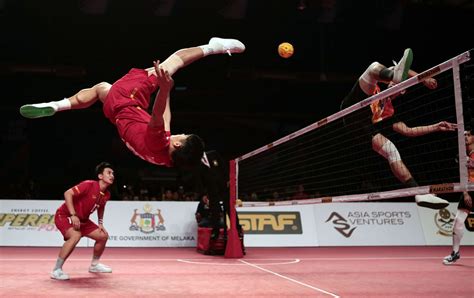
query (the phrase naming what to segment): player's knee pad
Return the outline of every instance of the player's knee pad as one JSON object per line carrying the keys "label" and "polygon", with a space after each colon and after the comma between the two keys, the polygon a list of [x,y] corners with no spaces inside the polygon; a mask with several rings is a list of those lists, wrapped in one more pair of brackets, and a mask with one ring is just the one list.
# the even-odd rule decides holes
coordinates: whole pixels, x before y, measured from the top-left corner
{"label": "player's knee pad", "polygon": [[381,65],[377,62],[373,62],[365,71],[360,77],[359,80],[359,84],[361,88],[366,94],[371,95],[374,93],[378,81],[375,76],[374,73],[379,70],[377,70],[379,65]]}
{"label": "player's knee pad", "polygon": [[467,217],[468,213],[460,210],[458,210],[456,214],[455,221],[454,219],[453,234],[454,234],[460,237],[462,237],[464,233],[464,223]]}
{"label": "player's knee pad", "polygon": [[385,158],[391,163],[402,160],[401,159],[401,157],[399,153],[397,148],[395,146],[390,140],[387,140],[383,146],[377,150],[376,151]]}
{"label": "player's knee pad", "polygon": [[162,63],[161,62],[160,66],[167,71],[170,75],[171,76],[179,69],[184,66],[184,62],[181,58],[180,56],[175,53],[170,56]]}

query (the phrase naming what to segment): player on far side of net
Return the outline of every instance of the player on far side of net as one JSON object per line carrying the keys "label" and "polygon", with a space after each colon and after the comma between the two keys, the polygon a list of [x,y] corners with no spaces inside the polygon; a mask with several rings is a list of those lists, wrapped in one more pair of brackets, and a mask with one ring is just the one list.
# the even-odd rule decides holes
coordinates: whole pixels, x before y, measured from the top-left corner
{"label": "player on far side of net", "polygon": [[[360,126],[368,137],[363,139],[368,141],[367,146],[371,146],[373,150],[379,154],[387,160],[392,172],[399,181],[407,187],[417,187],[418,184],[404,163],[396,147],[383,133],[382,129],[379,125],[381,121],[392,130],[405,136],[412,137],[416,137],[436,132],[454,131],[457,127],[456,124],[443,121],[430,125],[414,127],[409,127],[403,122],[393,117],[394,111],[391,101],[393,98],[389,97],[373,102],[367,110],[363,110],[364,114],[362,118],[354,119],[351,114],[344,118],[344,122],[346,126]],[[400,61],[393,67],[388,68],[378,62],[373,62],[359,78],[348,95],[343,100],[341,104],[341,110],[349,107],[379,92],[378,82],[386,83],[390,87],[403,81],[410,77],[417,76],[416,72],[410,69],[413,58],[413,54],[411,49],[406,49]],[[420,206],[436,209],[441,209],[449,205],[449,202],[432,194],[415,195],[415,202]],[[437,88],[437,81],[433,78],[427,78],[422,82],[428,89],[433,89]]]}
{"label": "player on far side of net", "polygon": [[[468,192],[464,192],[462,193],[459,201],[455,218],[453,224],[453,241],[452,250],[451,254],[447,256],[443,259],[443,262],[446,266],[455,263],[460,257],[460,245],[462,238],[464,234],[464,223],[466,219],[470,212],[474,212],[473,201],[474,191],[470,191]],[[469,182],[474,183],[474,136],[472,133],[472,127],[465,131],[465,138],[468,161],[467,162],[468,172],[468,176]]]}
{"label": "player on far side of net", "polygon": [[[81,182],[68,190],[64,193],[65,202],[57,210],[55,216],[55,224],[63,236],[65,241],[60,251],[54,268],[50,275],[51,279],[62,280],[68,280],[69,276],[62,269],[63,264],[76,247],[81,238],[85,236],[94,240],[93,257],[88,271],[94,273],[112,273],[111,268],[99,262],[109,236],[103,225],[104,212],[106,203],[110,198],[109,186],[113,184],[114,180],[114,173],[112,165],[106,162],[103,162],[96,166],[95,170],[98,180],[86,180]],[[88,218],[97,209],[98,221],[98,226]]]}
{"label": "player on far side of net", "polygon": [[[172,75],[182,68],[206,56],[214,54],[221,54],[242,53],[245,49],[244,44],[236,39],[226,39],[213,37],[208,44],[178,50],[170,56],[161,64],[157,61],[153,63],[154,67],[143,69],[133,68],[124,76],[112,85],[105,82],[97,84],[90,88],[81,90],[71,97],[58,101],[25,105],[20,108],[21,115],[28,118],[36,118],[54,115],[57,112],[66,110],[87,108],[99,100],[103,103],[103,113],[116,127],[121,138],[129,149],[136,155],[144,160],[153,164],[174,167],[190,168],[198,165],[204,153],[204,144],[201,138],[193,134],[183,134],[171,135],[170,92],[174,84]],[[151,94],[159,88],[151,114],[147,112],[150,102]]]}

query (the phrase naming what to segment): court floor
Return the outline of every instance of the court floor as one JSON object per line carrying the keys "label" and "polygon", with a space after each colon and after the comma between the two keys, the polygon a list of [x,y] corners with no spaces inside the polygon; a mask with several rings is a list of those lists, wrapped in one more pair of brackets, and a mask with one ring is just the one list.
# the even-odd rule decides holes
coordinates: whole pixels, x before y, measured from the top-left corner
{"label": "court floor", "polygon": [[62,268],[72,277],[69,281],[50,280],[49,273],[54,265],[59,248],[15,247],[0,247],[0,297],[72,296],[120,297],[278,297],[474,297],[474,246],[461,247],[461,258],[457,263],[447,266],[442,264],[442,258],[450,252],[450,247],[438,247],[333,247],[277,248],[247,248],[247,254],[241,259],[229,259],[219,256],[208,256],[197,253],[194,248],[107,248],[100,262],[112,266],[113,274],[95,274],[87,272],[92,252],[92,248],[77,248]]}

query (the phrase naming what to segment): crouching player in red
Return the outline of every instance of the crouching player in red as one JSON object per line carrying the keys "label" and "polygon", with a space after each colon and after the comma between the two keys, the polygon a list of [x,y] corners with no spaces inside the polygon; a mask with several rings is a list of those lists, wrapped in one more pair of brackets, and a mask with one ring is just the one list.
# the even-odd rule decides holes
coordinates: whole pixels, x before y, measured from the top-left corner
{"label": "crouching player in red", "polygon": [[[103,225],[103,219],[106,202],[110,199],[109,187],[114,181],[114,171],[109,163],[103,162],[96,166],[96,173],[99,180],[86,180],[67,190],[64,194],[65,202],[57,210],[55,216],[55,222],[56,226],[61,232],[64,237],[65,242],[61,249],[55,266],[50,275],[52,279],[63,280],[68,280],[69,276],[63,272],[62,267],[65,261],[72,252],[82,237],[85,236],[95,240],[92,262],[88,272],[101,273],[111,273],[113,269],[100,263],[99,260],[105,248],[106,243],[108,239],[108,234]],[[98,226],[88,218],[97,209],[98,219]]]}

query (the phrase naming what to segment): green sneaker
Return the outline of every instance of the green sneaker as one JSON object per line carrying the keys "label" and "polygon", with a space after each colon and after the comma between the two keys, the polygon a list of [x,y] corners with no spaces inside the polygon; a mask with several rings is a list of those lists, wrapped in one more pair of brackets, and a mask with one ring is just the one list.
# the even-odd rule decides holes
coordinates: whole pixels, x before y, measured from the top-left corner
{"label": "green sneaker", "polygon": [[54,109],[50,104],[35,104],[33,105],[24,105],[20,107],[20,114],[24,117],[34,119],[34,118],[38,118],[50,116],[54,115],[56,111]]}
{"label": "green sneaker", "polygon": [[403,56],[394,68],[394,73],[392,81],[395,83],[399,83],[407,79],[408,77],[408,72],[410,69],[413,59],[413,53],[411,49],[407,48],[404,52]]}

